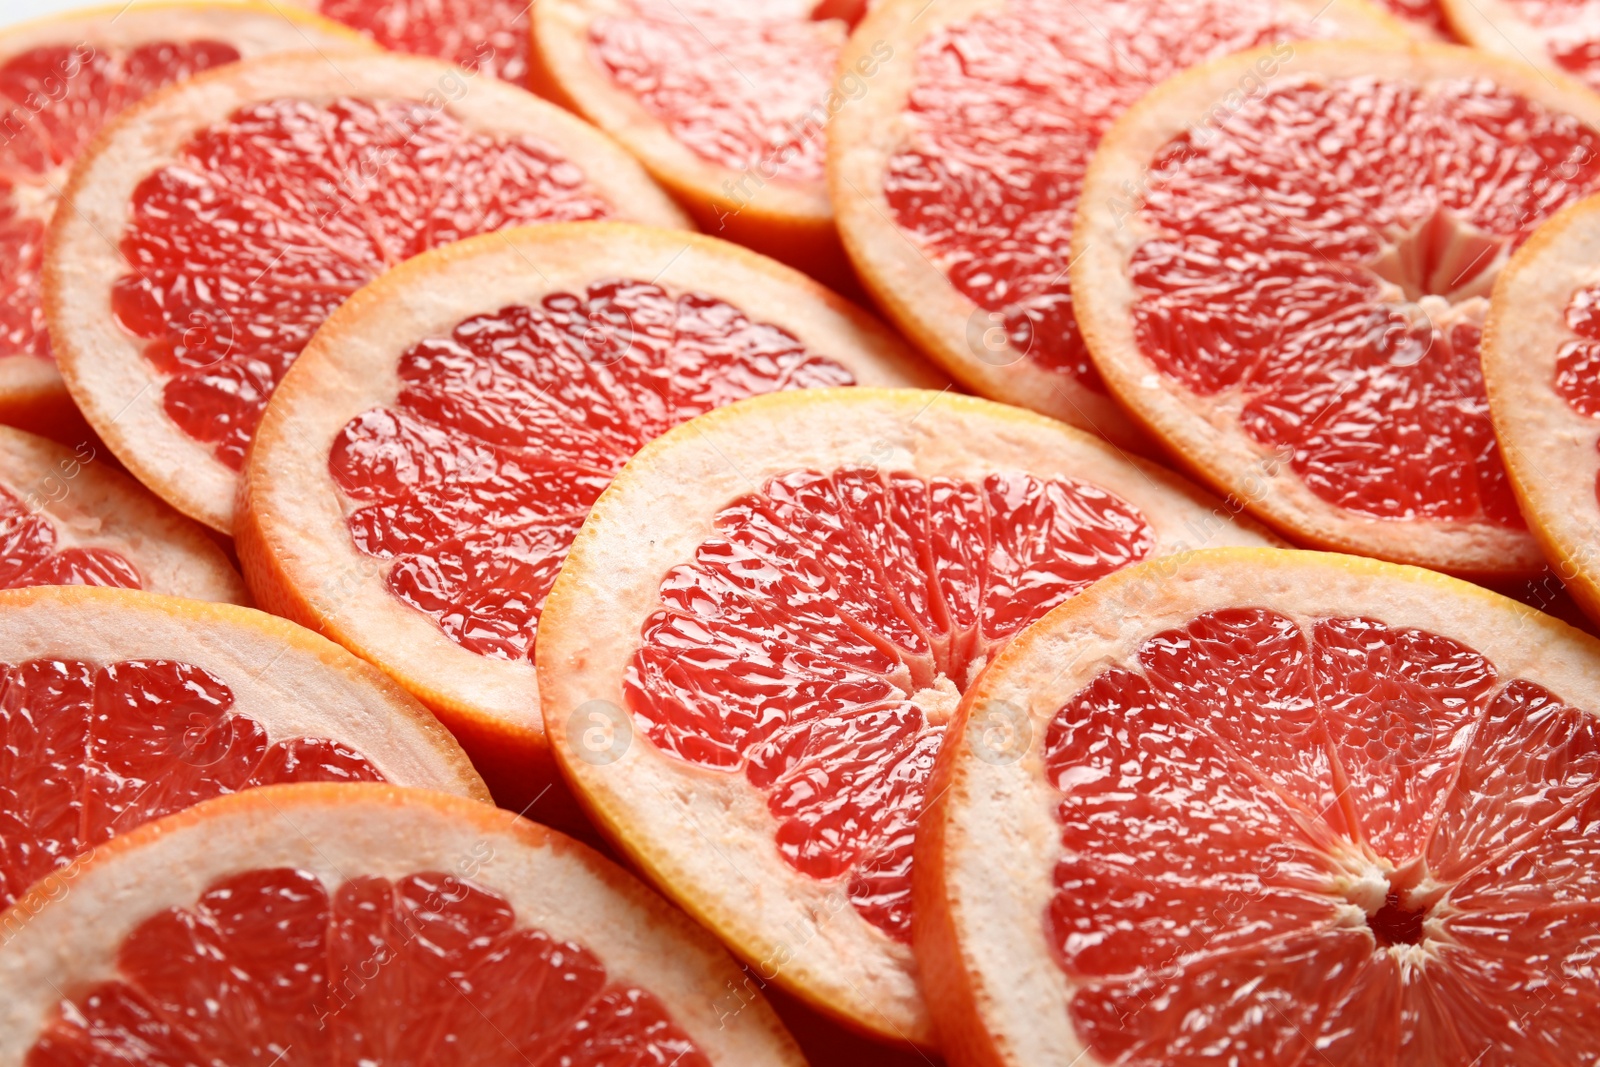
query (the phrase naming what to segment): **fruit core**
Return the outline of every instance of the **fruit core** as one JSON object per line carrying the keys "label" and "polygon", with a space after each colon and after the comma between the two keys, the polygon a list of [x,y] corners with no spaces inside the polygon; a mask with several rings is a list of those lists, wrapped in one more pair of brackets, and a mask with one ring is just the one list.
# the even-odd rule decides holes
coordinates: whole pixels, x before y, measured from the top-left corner
{"label": "fruit core", "polygon": [[145,360],[161,376],[162,406],[177,427],[237,471],[271,392],[323,320],[350,294],[388,268],[425,250],[500,228],[542,222],[590,220],[610,216],[612,208],[558,149],[534,138],[470,130],[445,109],[410,100],[343,98],[327,102],[282,98],[245,106],[223,121],[194,132],[169,162],[138,183],[120,246],[130,270],[114,286],[111,304],[118,320],[142,345]]}
{"label": "fruit core", "polygon": [[829,473],[803,470],[771,478],[762,490],[732,503],[715,517],[716,534],[663,579],[659,609],[647,619],[625,681],[625,702],[640,730],[657,748],[700,768],[737,773],[767,797],[779,854],[800,875],[844,882],[852,905],[870,923],[899,940],[909,940],[911,845],[927,779],[959,694],[1010,636],[1101,577],[1148,556],[1156,548],[1153,532],[1139,509],[1102,488],[1068,479],[998,472],[974,481],[849,466]]}
{"label": "fruit core", "polygon": [[1452,78],[1424,84],[1401,78],[1300,78],[1276,82],[1231,113],[1177,135],[1153,157],[1149,187],[1136,218],[1144,238],[1132,254],[1133,324],[1138,349],[1160,372],[1196,396],[1239,407],[1241,428],[1263,450],[1281,454],[1311,493],[1340,509],[1382,519],[1464,522],[1515,529],[1523,526],[1493,435],[1478,355],[1488,292],[1503,261],[1545,217],[1600,184],[1600,135],[1583,122],[1479,78]]}
{"label": "fruit core", "polygon": [[1046,923],[1054,956],[1075,984],[1068,1010],[1079,1033],[1102,1060],[1154,1066],[1186,1062],[1219,1042],[1267,1061],[1351,1063],[1408,1062],[1431,1053],[1441,1062],[1542,1062],[1535,1047],[1588,1049],[1600,996],[1592,902],[1600,881],[1600,719],[1523,678],[1506,678],[1478,651],[1442,635],[1353,616],[1300,621],[1263,608],[1212,611],[1146,640],[1127,663],[1100,673],[1053,716],[1045,741],[1046,772],[1062,793],[1056,814],[1061,846]]}
{"label": "fruit core", "polygon": [[21,499],[5,487],[0,487],[0,588],[16,588],[45,585],[84,585],[140,589],[143,584],[138,570],[121,552],[101,547],[57,547],[59,530],[48,514]]}
{"label": "fruit core", "polygon": [[235,697],[229,685],[202,667],[170,660],[126,660],[103,666],[67,659],[44,659],[0,666],[0,813],[5,848],[0,851],[0,905],[8,906],[34,883],[71,864],[84,853],[141,824],[211,798],[258,785],[300,781],[382,781],[382,776],[360,753],[334,740],[312,737],[272,739],[259,721],[234,709]]}
{"label": "fruit core", "polygon": [[386,49],[442,58],[476,72],[484,72],[527,89],[531,45],[530,4],[519,0],[320,0],[320,13],[367,33]]}
{"label": "fruit core", "polygon": [[0,60],[0,232],[0,274],[6,278],[6,297],[0,301],[0,357],[22,354],[49,359],[51,352],[40,297],[45,234],[75,158],[100,127],[120,110],[162,85],[240,58],[232,45],[208,40],[183,41],[153,41],[124,49],[78,42],[39,46]]}
{"label": "fruit core", "polygon": [[330,474],[347,499],[347,524],[357,549],[385,562],[385,585],[396,598],[433,618],[452,641],[473,653],[500,659],[530,659],[540,612],[574,536],[611,477],[645,443],[681,422],[742,397],[788,389],[854,385],[855,377],[846,367],[809,349],[781,327],[752,320],[732,303],[697,292],[671,292],[655,282],[618,279],[595,282],[581,293],[553,292],[534,306],[514,306],[466,320],[445,337],[421,341],[399,358],[400,393],[394,402],[351,419],[336,439],[329,460]]}
{"label": "fruit core", "polygon": [[652,993],[612,979],[602,961],[585,946],[524,925],[504,896],[467,880],[431,871],[394,878],[355,876],[329,885],[313,871],[263,867],[216,881],[190,906],[169,908],[143,919],[118,946],[113,977],[61,1003],[25,1059],[26,1067],[61,1067],[133,1060],[163,1063],[468,1063],[485,1065],[570,1064],[576,1067],[627,1067],[644,1063],[710,1067],[710,1062]]}

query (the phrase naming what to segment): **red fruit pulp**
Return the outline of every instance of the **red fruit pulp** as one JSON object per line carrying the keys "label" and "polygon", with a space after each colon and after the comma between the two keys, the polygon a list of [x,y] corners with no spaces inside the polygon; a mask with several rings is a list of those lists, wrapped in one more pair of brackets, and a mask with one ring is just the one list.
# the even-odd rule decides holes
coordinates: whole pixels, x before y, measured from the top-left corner
{"label": "red fruit pulp", "polygon": [[1282,453],[1313,494],[1341,508],[1377,518],[1475,522],[1519,529],[1522,525],[1490,424],[1479,359],[1480,330],[1493,280],[1506,257],[1543,219],[1600,184],[1600,135],[1578,120],[1475,78],[1420,85],[1407,79],[1353,78],[1271,86],[1225,119],[1181,134],[1155,156],[1140,223],[1156,231],[1132,255],[1135,333],[1142,352],[1161,372],[1193,393],[1242,407],[1242,427],[1256,442]]}
{"label": "red fruit pulp", "polygon": [[619,468],[647,441],[690,418],[742,397],[779,390],[855,384],[850,372],[775,326],[754,322],[729,303],[701,294],[672,295],[653,282],[614,280],[595,283],[584,294],[551,293],[536,307],[517,306],[464,321],[446,338],[424,341],[402,355],[399,370],[404,386],[395,403],[352,419],[336,440],[328,465],[335,482],[358,507],[347,518],[357,548],[391,563],[386,583],[396,597],[433,617],[452,640],[476,654],[506,659],[530,658],[542,604],[590,507]]}
{"label": "red fruit pulp", "polygon": [[1134,666],[1102,673],[1055,715],[1046,738],[1046,770],[1064,794],[1058,810],[1062,846],[1047,926],[1058,961],[1077,986],[1069,1008],[1080,1035],[1104,1060],[1149,1067],[1186,1063],[1224,1042],[1244,1062],[1571,1064],[1600,1056],[1592,1012],[1600,1008],[1600,939],[1594,935],[1594,894],[1600,887],[1600,730],[1596,718],[1523,679],[1504,679],[1484,656],[1449,638],[1360,618],[1325,618],[1305,625],[1264,609],[1211,612],[1144,642]]}
{"label": "red fruit pulp", "polygon": [[437,57],[527,88],[531,47],[530,4],[525,0],[320,0],[318,8],[322,14],[363,31],[389,50]]}
{"label": "red fruit pulp", "polygon": [[456,1063],[488,1067],[560,1064],[575,1067],[709,1067],[709,1062],[651,993],[611,981],[602,962],[582,944],[559,941],[523,924],[503,896],[472,883],[439,873],[417,873],[396,880],[358,875],[330,889],[311,871],[271,868],[248,871],[214,883],[191,907],[169,909],[145,919],[119,947],[117,977],[65,1002],[27,1056],[27,1067],[64,1067],[118,1062],[316,1065],[335,1063],[401,1065]]}
{"label": "red fruit pulp", "polygon": [[1440,0],[1379,0],[1380,5],[1393,13],[1427,28],[1444,37],[1451,39],[1452,35]]}
{"label": "red fruit pulp", "polygon": [[44,237],[73,160],[103,124],[122,109],[160,86],[240,58],[233,46],[213,41],[152,41],[126,50],[77,42],[37,47],[0,61],[0,273],[7,281],[0,299],[0,356],[20,354],[49,358],[51,354],[40,299]]}
{"label": "red fruit pulp", "polygon": [[909,940],[911,844],[926,782],[956,697],[1011,635],[1101,577],[1151,554],[1155,537],[1138,509],[1100,488],[1067,480],[997,473],[980,483],[848,467],[828,475],[804,470],[769,480],[764,491],[735,502],[716,517],[718,535],[663,580],[661,609],[647,620],[625,686],[627,705],[645,736],[662,749],[698,766],[743,771],[750,784],[767,795],[778,848],[792,868],[812,878],[846,878],[851,902],[867,920],[899,940]]}
{"label": "red fruit pulp", "polygon": [[131,270],[114,287],[112,306],[123,327],[143,340],[146,359],[165,378],[163,409],[186,434],[211,447],[219,461],[238,470],[270,393],[319,325],[345,298],[388,267],[428,249],[485,232],[528,223],[598,219],[612,212],[578,168],[554,148],[534,139],[469,131],[448,114],[415,101],[343,99],[325,105],[280,98],[249,106],[190,138],[172,162],[141,181],[132,198],[130,223],[120,245]]}
{"label": "red fruit pulp", "polygon": [[1515,14],[1533,27],[1543,38],[1546,47],[1558,65],[1593,88],[1600,88],[1600,5],[1591,0],[1504,0]]}
{"label": "red fruit pulp", "polygon": [[[1553,384],[1556,391],[1576,413],[1593,418],[1600,418],[1600,286],[1590,286],[1578,289],[1569,300],[1565,316],[1567,325],[1578,337],[1563,346],[1558,355]],[[1600,500],[1600,477],[1597,477],[1596,494]]]}
{"label": "red fruit pulp", "polygon": [[52,519],[45,513],[34,510],[4,488],[0,488],[0,588],[15,588],[45,585],[86,585],[142,589],[140,573],[128,559],[116,551],[97,547],[56,549],[58,531]]}
{"label": "red fruit pulp", "polygon": [[274,740],[256,719],[234,711],[231,687],[202,667],[168,660],[130,660],[99,667],[77,660],[51,659],[0,666],[0,853],[0,905],[11,905],[30,885],[119,833],[212,797],[259,785],[298,781],[381,781],[381,776],[363,756],[339,742],[311,736]]}

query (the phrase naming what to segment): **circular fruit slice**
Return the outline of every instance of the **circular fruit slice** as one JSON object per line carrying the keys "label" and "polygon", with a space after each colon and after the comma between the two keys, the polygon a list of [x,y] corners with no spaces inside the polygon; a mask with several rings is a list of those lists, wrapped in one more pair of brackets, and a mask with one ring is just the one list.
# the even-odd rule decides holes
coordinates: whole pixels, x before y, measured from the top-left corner
{"label": "circular fruit slice", "polygon": [[464,742],[503,803],[520,808],[558,778],[544,735],[532,660],[539,612],[574,535],[613,474],[646,440],[715,406],[757,393],[818,386],[923,384],[934,379],[889,331],[803,275],[733,245],[705,237],[622,224],[585,223],[524,228],[463,242],[408,261],[349,300],[320,330],[269,405],[244,481],[238,538],[247,574],[261,603],[317,629],[383,667],[435,709]]}
{"label": "circular fruit slice", "polygon": [[0,299],[0,421],[64,439],[83,425],[54,365],[40,298],[44,238],[71,165],[106,120],[147,93],[167,83],[243,57],[311,48],[345,52],[362,46],[358,38],[335,25],[305,14],[291,14],[264,4],[163,3],[149,6],[119,5],[64,14],[0,31],[0,275],[6,279],[6,292]]}
{"label": "circular fruit slice", "polygon": [[[1543,562],[1516,506],[1490,424],[1478,353],[1490,288],[1506,257],[1545,217],[1600,183],[1600,98],[1522,65],[1449,46],[1309,43],[1285,58],[1266,52],[1229,58],[1174,79],[1153,92],[1108,134],[1085,183],[1073,271],[1078,318],[1097,364],[1115,393],[1186,463],[1225,492],[1239,494],[1258,516],[1309,544],[1474,575],[1507,576],[1532,572]],[[1279,62],[1278,74],[1252,94],[1239,94],[1238,83]],[[1186,128],[1183,116],[1211,116]]]}
{"label": "circular fruit slice", "polygon": [[1568,208],[1543,225],[1510,261],[1496,285],[1482,349],[1483,367],[1495,429],[1516,496],[1533,532],[1566,587],[1589,613],[1600,619],[1600,374],[1600,239],[1600,198],[1590,198]]}
{"label": "circular fruit slice", "polygon": [[474,72],[484,72],[525,88],[529,78],[530,28],[529,10],[533,5],[525,0],[300,0],[305,5],[366,33],[387,49],[445,59]]}
{"label": "circular fruit slice", "polygon": [[878,63],[866,93],[839,111],[829,128],[829,180],[843,242],[869,290],[906,335],[971,389],[992,398],[1026,406],[1123,443],[1139,443],[1140,435],[1099,381],[1075,324],[1068,275],[1073,218],[1083,175],[1097,141],[1118,115],[1158,81],[1200,61],[1268,41],[1318,36],[1379,36],[1404,32],[1399,23],[1359,0],[1269,0],[1247,4],[1218,0],[1170,3],[1153,0],[889,0],[860,23],[841,57],[841,71]]}
{"label": "circular fruit slice", "polygon": [[[1600,1058],[1594,904],[1600,891],[1600,643],[1553,619],[1475,586],[1425,571],[1344,556],[1256,549],[1202,552],[1128,569],[1094,587],[1017,638],[965,696],[935,774],[917,845],[916,943],[927,992],[952,1064],[1164,1067],[1191,1063],[1442,1064],[1576,1064]],[[999,727],[1015,742],[999,751],[986,739]]]}
{"label": "circular fruit slice", "polygon": [[1593,88],[1600,89],[1600,4],[1590,0],[1441,0],[1457,37],[1476,47],[1580,79]]}
{"label": "circular fruit slice", "polygon": [[814,0],[764,0],[733,5],[697,0],[548,0],[535,6],[535,84],[541,92],[580,113],[619,139],[683,202],[706,232],[745,244],[834,283],[850,273],[835,228],[824,177],[824,126],[877,73],[882,58],[870,56],[835,83],[837,60],[850,30],[830,9],[860,5],[822,4]]}
{"label": "circular fruit slice", "polygon": [[38,880],[75,864],[116,835],[210,797],[277,782],[325,780],[388,781],[488,798],[483,785],[457,744],[430,714],[376,669],[297,625],[252,610],[121,590],[45,587],[0,592],[0,874],[0,905],[8,905]]}
{"label": "circular fruit slice", "polygon": [[351,293],[388,267],[421,251],[471,235],[529,222],[622,216],[674,226],[684,218],[632,159],[602,134],[553,105],[490,78],[430,60],[381,55],[341,57],[336,64],[305,54],[251,61],[175,86],[125,112],[81,162],[52,232],[46,275],[46,303],[67,384],[89,421],[133,473],[180,510],[225,533],[231,530],[238,471],[266,400],[285,370],[327,315]]}
{"label": "circular fruit slice", "polygon": [[726,1067],[805,1067],[791,1039],[745,976],[710,937],[610,862],[562,835],[484,804],[390,785],[299,784],[217,799],[117,840],[81,867],[58,900],[36,891],[5,916],[9,944],[0,962],[0,1063],[7,1067],[104,1064],[425,1064]]}
{"label": "circular fruit slice", "polygon": [[242,580],[207,530],[181,516],[133,480],[108,466],[87,442],[71,450],[42,438],[0,425],[0,589],[44,585],[92,585],[137,589],[193,599],[242,603],[248,598]]}
{"label": "circular fruit slice", "polygon": [[600,828],[673,898],[766,976],[850,1025],[885,1039],[927,1044],[932,1036],[910,954],[910,848],[928,771],[960,692],[1013,633],[1092,582],[1132,562],[1198,543],[1260,544],[1257,533],[1231,523],[1227,508],[1153,465],[1128,460],[1079,431],[1019,409],[926,391],[859,389],[792,393],[745,400],[681,426],[639,452],[594,507],[547,602],[536,656],[546,725],[557,758]]}

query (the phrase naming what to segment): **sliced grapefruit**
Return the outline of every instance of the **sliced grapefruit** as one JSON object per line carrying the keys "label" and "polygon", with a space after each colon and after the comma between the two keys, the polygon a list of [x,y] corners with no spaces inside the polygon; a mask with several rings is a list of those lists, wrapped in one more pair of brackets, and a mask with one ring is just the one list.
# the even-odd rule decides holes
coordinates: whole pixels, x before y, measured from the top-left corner
{"label": "sliced grapefruit", "polygon": [[459,747],[427,711],[377,670],[299,626],[253,610],[120,590],[45,587],[0,592],[0,902],[7,907],[32,884],[46,877],[58,888],[84,856],[141,824],[208,798],[268,783],[324,780],[387,781],[487,798],[486,790]]}
{"label": "sliced grapefruit", "polygon": [[305,6],[364,32],[384,47],[395,51],[430,56],[456,63],[472,71],[488,73],[519,86],[528,86],[530,43],[530,3],[525,0],[299,0]]}
{"label": "sliced grapefruit", "polygon": [[449,795],[371,784],[297,784],[213,800],[114,841],[78,870],[65,895],[32,894],[3,918],[8,943],[0,959],[0,1064],[11,1067],[123,1064],[468,1064],[491,1067],[557,1064],[573,1067],[805,1067],[791,1039],[718,944],[626,873],[576,842],[496,808]]}
{"label": "sliced grapefruit", "polygon": [[763,0],[732,5],[704,0],[547,0],[535,6],[535,84],[539,91],[590,119],[628,147],[688,208],[704,231],[747,245],[836,284],[850,272],[835,229],[824,176],[825,127],[830,117],[863,92],[881,65],[881,57],[868,56],[859,70],[836,72],[836,63],[850,29],[836,9],[865,6],[804,0]]}
{"label": "sliced grapefruit", "polygon": [[179,509],[225,533],[231,529],[238,471],[267,397],[316,328],[344,298],[388,267],[418,252],[473,234],[528,222],[623,217],[673,226],[685,219],[631,158],[596,129],[526,92],[436,61],[383,55],[325,58],[306,54],[250,61],[174,86],[122,114],[80,164],[51,234],[46,274],[46,303],[63,373],[87,419],[134,475]]}
{"label": "sliced grapefruit", "polygon": [[1588,613],[1600,620],[1600,411],[1600,239],[1600,198],[1591,198],[1567,208],[1544,225],[1509,262],[1496,285],[1482,350],[1483,368],[1497,437],[1523,514],[1560,579]]}
{"label": "sliced grapefruit", "polygon": [[1197,62],[1266,41],[1321,36],[1402,34],[1402,25],[1360,0],[1267,0],[1246,4],[1217,0],[1171,3],[1154,0],[888,0],[861,22],[841,57],[841,71],[875,60],[880,65],[863,96],[837,113],[829,130],[829,180],[843,242],[868,289],[902,331],[966,385],[982,395],[1037,410],[1122,443],[1137,443],[1140,435],[1099,381],[1075,325],[1068,275],[1073,216],[1084,171],[1099,138],[1121,112],[1158,81]]}
{"label": "sliced grapefruit", "polygon": [[[1490,423],[1477,350],[1489,292],[1505,259],[1545,217],[1600,183],[1600,99],[1575,84],[1468,49],[1443,46],[1323,43],[1296,44],[1275,78],[1250,95],[1237,87],[1277,56],[1264,52],[1229,58],[1171,80],[1148,96],[1107,135],[1088,175],[1075,234],[1077,317],[1098,366],[1114,392],[1183,461],[1222,491],[1240,495],[1257,515],[1304,543],[1472,575],[1504,578],[1533,572],[1542,561],[1517,509]],[[1186,128],[1185,116],[1211,116]]]}
{"label": "sliced grapefruit", "polygon": [[291,13],[263,3],[215,4],[169,2],[152,5],[118,5],[61,15],[0,30],[0,271],[7,289],[0,301],[0,420],[77,444],[83,425],[54,365],[40,297],[45,235],[72,164],[107,119],[147,93],[167,83],[242,57],[319,47],[331,53],[361,48],[359,39],[336,25],[303,13]]}
{"label": "sliced grapefruit", "polygon": [[460,737],[503,803],[520,808],[557,778],[541,723],[532,656],[540,609],[589,506],[632,453],[660,432],[719,404],[757,393],[815,386],[920,384],[936,379],[888,329],[794,270],[713,238],[623,224],[585,223],[506,230],[425,254],[384,275],[329,318],[273,397],[244,479],[238,535],[241,558],[259,601],[326,634],[386,669],[430,705]]}
{"label": "sliced grapefruit", "polygon": [[1441,0],[1457,37],[1475,47],[1581,79],[1592,88],[1600,89],[1600,5],[1591,0]]}
{"label": "sliced grapefruit", "polygon": [[553,750],[598,826],[671,897],[715,932],[761,974],[849,1025],[884,1039],[928,1045],[932,1033],[910,953],[910,848],[928,771],[960,692],[1013,633],[1100,577],[1132,562],[1200,543],[1261,544],[1257,532],[1231,522],[1227,508],[1153,465],[1130,461],[1088,435],[1021,409],[928,391],[858,389],[803,392],[753,398],[703,416],[645,446],[595,505],[547,602],[536,651],[542,707]]}
{"label": "sliced grapefruit", "polygon": [[244,603],[248,598],[242,580],[208,530],[177,513],[126,475],[107,466],[108,460],[87,443],[72,449],[9,427],[0,427],[0,589],[45,585],[87,585],[129,588],[195,599]]}
{"label": "sliced grapefruit", "polygon": [[[1256,549],[1201,552],[1127,569],[1062,607],[1013,642],[964,698],[934,777],[916,851],[916,949],[946,1052],[958,1067],[1163,1067],[1192,1063],[1557,1066],[1600,1062],[1595,904],[1600,887],[1600,642],[1517,603],[1440,574],[1347,556]],[[997,754],[987,733],[1002,725],[1016,742]]]}

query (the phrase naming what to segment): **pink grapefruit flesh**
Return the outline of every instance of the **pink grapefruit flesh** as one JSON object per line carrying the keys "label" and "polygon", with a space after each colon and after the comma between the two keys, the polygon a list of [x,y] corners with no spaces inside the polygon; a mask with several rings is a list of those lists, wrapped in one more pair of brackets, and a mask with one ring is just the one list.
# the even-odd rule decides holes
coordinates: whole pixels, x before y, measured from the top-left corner
{"label": "pink grapefruit flesh", "polygon": [[0,588],[14,588],[38,585],[92,585],[139,589],[143,585],[138,569],[120,552],[104,547],[58,547],[57,527],[50,517],[31,509],[12,492],[0,486]]}
{"label": "pink grapefruit flesh", "polygon": [[526,88],[529,73],[530,33],[529,4],[523,0],[318,0],[314,5],[322,14],[364,32],[386,49],[429,56],[457,63],[470,70],[487,73]]}

